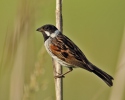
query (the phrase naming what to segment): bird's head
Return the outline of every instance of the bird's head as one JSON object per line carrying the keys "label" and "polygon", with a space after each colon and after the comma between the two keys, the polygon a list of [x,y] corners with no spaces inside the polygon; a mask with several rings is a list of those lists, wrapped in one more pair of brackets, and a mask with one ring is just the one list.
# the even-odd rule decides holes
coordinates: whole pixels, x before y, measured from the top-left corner
{"label": "bird's head", "polygon": [[49,37],[53,38],[57,36],[57,35],[61,33],[55,26],[50,24],[45,24],[47,25],[44,25],[36,30],[37,31],[42,32],[44,39],[45,42]]}

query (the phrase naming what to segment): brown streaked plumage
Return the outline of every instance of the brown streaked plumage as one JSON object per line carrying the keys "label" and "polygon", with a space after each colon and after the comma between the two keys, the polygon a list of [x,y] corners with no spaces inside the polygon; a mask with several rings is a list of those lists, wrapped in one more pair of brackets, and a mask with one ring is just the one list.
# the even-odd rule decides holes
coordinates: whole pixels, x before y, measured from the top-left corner
{"label": "brown streaked plumage", "polygon": [[46,49],[52,58],[58,61],[60,64],[69,68],[69,71],[61,75],[57,76],[58,78],[62,77],[66,74],[72,71],[74,69],[72,68],[78,67],[88,70],[90,72],[92,72],[102,79],[108,86],[112,86],[113,84],[112,79],[113,81],[113,77],[108,74],[100,69],[98,68],[89,61],[83,53],[77,46],[78,45],[75,45],[73,41],[72,41],[67,37],[60,32],[54,25],[46,24],[48,25],[44,25],[36,30],[42,32],[44,39],[45,43],[44,44],[46,48]]}
{"label": "brown streaked plumage", "polygon": [[88,61],[85,56],[79,48],[67,37],[63,35],[63,38],[62,35],[58,35],[58,37],[55,37],[55,38],[51,40],[50,49],[53,54],[57,56],[58,56],[59,59],[64,60],[66,60],[64,61],[74,66],[78,66],[85,69],[89,71],[93,70],[92,69],[91,66],[89,69],[89,66],[85,66],[88,64],[85,64],[89,62]]}

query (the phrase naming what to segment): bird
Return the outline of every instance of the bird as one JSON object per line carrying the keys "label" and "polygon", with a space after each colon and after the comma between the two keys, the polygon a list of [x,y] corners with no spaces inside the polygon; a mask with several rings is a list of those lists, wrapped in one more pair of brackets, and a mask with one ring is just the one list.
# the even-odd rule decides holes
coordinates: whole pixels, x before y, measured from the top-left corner
{"label": "bird", "polygon": [[75,43],[60,31],[57,28],[57,27],[51,24],[46,24],[42,26],[37,29],[36,31],[41,32],[43,36],[44,40],[44,45],[47,51],[51,57],[55,60],[61,65],[67,67],[69,70],[63,74],[60,74],[54,77],[58,78],[62,78],[63,77],[67,74],[73,70],[73,68],[81,68],[93,73],[103,80],[109,87],[113,86],[113,81],[112,83],[113,78],[112,76],[108,74],[104,71],[97,67],[89,61],[82,51],[79,48]]}

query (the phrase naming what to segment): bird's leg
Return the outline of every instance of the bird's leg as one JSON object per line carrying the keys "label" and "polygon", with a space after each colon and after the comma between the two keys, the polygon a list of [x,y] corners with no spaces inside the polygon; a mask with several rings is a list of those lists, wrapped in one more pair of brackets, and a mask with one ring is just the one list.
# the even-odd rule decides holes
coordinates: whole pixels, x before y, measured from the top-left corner
{"label": "bird's leg", "polygon": [[66,74],[67,74],[73,70],[73,68],[71,67],[69,67],[69,71],[66,72],[62,74],[56,75],[55,78],[64,78]]}
{"label": "bird's leg", "polygon": [[71,67],[69,67],[69,71],[68,71],[61,75],[64,76],[73,70],[73,68]]}

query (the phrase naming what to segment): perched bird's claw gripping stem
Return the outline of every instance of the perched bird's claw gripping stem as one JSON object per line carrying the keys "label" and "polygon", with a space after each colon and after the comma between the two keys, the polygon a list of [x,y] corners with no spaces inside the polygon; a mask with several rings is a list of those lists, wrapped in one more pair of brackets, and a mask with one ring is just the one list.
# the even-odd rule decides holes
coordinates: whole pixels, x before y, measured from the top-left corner
{"label": "perched bird's claw gripping stem", "polygon": [[69,67],[69,71],[68,71],[63,74],[57,73],[60,75],[56,75],[55,78],[55,79],[58,78],[65,78],[65,75],[72,71],[74,69],[71,67]]}

